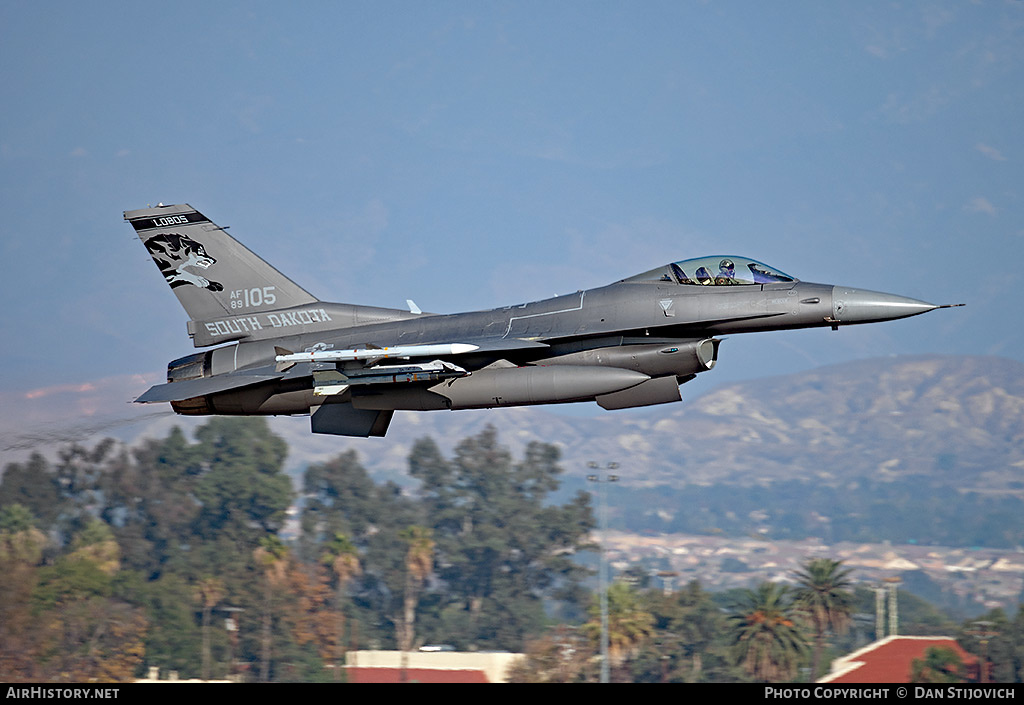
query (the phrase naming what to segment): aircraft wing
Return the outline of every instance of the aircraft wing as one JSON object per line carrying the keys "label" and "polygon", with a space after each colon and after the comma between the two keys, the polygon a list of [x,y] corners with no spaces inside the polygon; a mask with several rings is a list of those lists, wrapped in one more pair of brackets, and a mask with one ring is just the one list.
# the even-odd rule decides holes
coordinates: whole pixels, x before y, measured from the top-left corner
{"label": "aircraft wing", "polygon": [[[234,390],[295,375],[296,370],[286,374],[287,366],[279,366],[283,369],[276,371],[271,367],[157,385],[151,388],[135,400],[136,403],[152,403],[182,401],[194,397]],[[519,339],[487,338],[472,340],[471,344],[464,345],[465,351],[455,345],[456,350],[439,353],[444,357],[455,355],[473,353],[487,353],[548,348],[546,344],[529,340]],[[378,352],[383,352],[388,349],[370,349],[365,351],[351,351],[357,353],[368,353],[358,357],[374,358]],[[416,355],[417,346],[410,346],[404,349],[393,348],[396,352]],[[291,362],[312,361],[314,359],[304,359]],[[419,346],[425,349],[438,346]],[[432,350],[431,353],[437,355],[440,351]],[[281,354],[288,351],[278,350]]]}
{"label": "aircraft wing", "polygon": [[134,401],[138,403],[150,403],[180,401],[195,397],[242,388],[268,381],[283,378],[285,374],[275,373],[250,373],[246,374],[229,374],[168,383],[154,386]]}

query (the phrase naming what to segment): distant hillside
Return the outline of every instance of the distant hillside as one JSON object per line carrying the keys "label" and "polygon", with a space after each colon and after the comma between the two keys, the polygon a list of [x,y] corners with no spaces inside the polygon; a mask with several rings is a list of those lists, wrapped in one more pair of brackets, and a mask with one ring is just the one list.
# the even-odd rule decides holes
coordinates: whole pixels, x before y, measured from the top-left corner
{"label": "distant hillside", "polygon": [[651,417],[645,427],[609,438],[624,447],[635,447],[651,468],[650,482],[674,484],[680,482],[749,484],[801,479],[838,483],[857,478],[894,479],[924,474],[937,483],[993,489],[1024,488],[1024,365],[999,357],[927,357],[880,359],[827,367],[797,375],[753,381],[721,388],[659,418]]}
{"label": "distant hillside", "polygon": [[412,440],[430,434],[445,448],[491,423],[499,428],[503,441],[515,449],[534,439],[561,445],[566,468],[582,468],[588,460],[616,460],[623,464],[623,482],[636,486],[729,483],[748,485],[794,480],[839,484],[858,479],[895,480],[924,475],[931,483],[986,490],[1024,489],[1024,364],[1003,358],[930,356],[885,358],[820,368],[810,372],[729,385],[680,404],[653,407],[645,415],[606,413],[590,418],[559,416],[542,407],[470,412],[398,413],[386,441],[310,438],[306,421],[297,419],[278,427],[292,445],[294,462],[354,446],[369,467],[392,477],[401,473]]}
{"label": "distant hillside", "polygon": [[[623,483],[632,486],[738,484],[747,486],[798,480],[834,486],[864,480],[895,481],[918,475],[933,484],[989,491],[1024,490],[1024,364],[999,357],[928,356],[883,358],[820,368],[809,372],[724,386],[680,404],[653,407],[645,413],[602,413],[590,418],[555,415],[543,407],[461,412],[398,412],[386,439],[355,439],[310,435],[307,418],[273,419],[272,426],[291,446],[288,465],[294,471],[354,447],[377,478],[402,479],[409,449],[416,438],[432,435],[445,450],[491,423],[499,429],[501,440],[516,452],[531,440],[557,443],[563,450],[563,464],[569,472],[582,474],[587,460],[616,460],[622,464]],[[97,420],[68,419],[69,399],[53,394],[30,402],[39,427],[30,434],[5,433],[8,451],[24,453],[37,437],[45,448],[61,440],[114,434],[128,441],[143,435],[164,435],[174,423],[189,429],[204,419],[188,419],[167,414],[152,416],[155,407],[146,407],[130,426]],[[90,407],[125,409],[124,401],[136,394],[114,384],[96,384],[90,392]],[[63,433],[60,419],[65,419],[70,432]]]}

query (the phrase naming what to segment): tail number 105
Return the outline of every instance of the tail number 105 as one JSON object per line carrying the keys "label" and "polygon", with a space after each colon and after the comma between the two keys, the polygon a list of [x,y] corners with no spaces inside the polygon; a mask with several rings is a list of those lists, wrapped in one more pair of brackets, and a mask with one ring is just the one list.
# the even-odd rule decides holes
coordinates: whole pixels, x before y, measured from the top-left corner
{"label": "tail number 105", "polygon": [[256,307],[266,305],[272,305],[276,303],[276,295],[274,286],[265,286],[267,287],[238,290],[232,291],[230,295],[230,307],[233,309],[242,309]]}

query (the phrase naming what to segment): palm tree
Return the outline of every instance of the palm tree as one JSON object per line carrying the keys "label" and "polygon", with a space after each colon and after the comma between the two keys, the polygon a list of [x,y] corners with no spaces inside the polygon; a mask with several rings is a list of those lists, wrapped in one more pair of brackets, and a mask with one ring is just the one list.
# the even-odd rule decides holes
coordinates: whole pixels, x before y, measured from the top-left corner
{"label": "palm tree", "polygon": [[807,645],[803,634],[795,621],[794,609],[787,586],[764,582],[755,589],[746,591],[734,614],[730,616],[734,631],[732,650],[737,663],[743,666],[748,674],[756,680],[767,682],[790,678],[794,675],[798,659],[805,653]]}
{"label": "palm tree", "polygon": [[708,594],[704,592],[697,581],[691,581],[687,586],[675,594],[672,599],[676,611],[669,624],[670,631],[678,635],[684,650],[690,654],[692,661],[689,678],[694,682],[700,680],[703,664],[703,654],[708,650],[721,628],[721,615]]}
{"label": "palm tree", "polygon": [[[635,654],[639,646],[653,632],[655,620],[653,615],[642,607],[637,593],[627,582],[615,582],[607,590],[608,610],[608,657],[610,667],[620,668],[628,658]],[[591,609],[592,619],[583,627],[594,640],[600,639],[601,621],[599,609],[595,604]]]}
{"label": "palm tree", "polygon": [[337,583],[338,631],[336,664],[334,670],[334,677],[337,681],[338,671],[344,661],[344,602],[345,590],[349,582],[362,572],[356,547],[346,535],[339,532],[326,544],[324,552],[321,557],[321,562],[329,567],[336,577]]}
{"label": "palm tree", "polygon": [[223,598],[225,591],[223,581],[214,577],[207,577],[199,580],[195,589],[195,594],[202,607],[202,680],[209,680],[211,655],[210,648],[210,625],[212,608]]}
{"label": "palm tree", "polygon": [[399,534],[408,545],[406,560],[406,581],[404,599],[403,617],[400,621],[399,640],[399,649],[404,652],[410,650],[412,646],[414,633],[415,609],[420,589],[432,570],[434,545],[431,529],[419,526],[409,526]]}
{"label": "palm tree", "polygon": [[851,622],[852,604],[853,597],[850,591],[851,583],[849,576],[852,571],[842,566],[842,562],[825,558],[809,560],[803,565],[803,569],[795,572],[798,582],[794,601],[798,610],[805,614],[813,629],[815,642],[812,670],[812,677],[817,677],[824,645],[825,634],[830,631],[834,633],[844,633]]}
{"label": "palm tree", "polygon": [[273,533],[260,539],[259,545],[252,554],[256,562],[264,571],[265,583],[265,599],[262,630],[261,681],[266,683],[269,679],[269,672],[272,642],[272,614],[271,609],[273,588],[283,583],[287,576],[287,569],[288,549],[278,536]]}

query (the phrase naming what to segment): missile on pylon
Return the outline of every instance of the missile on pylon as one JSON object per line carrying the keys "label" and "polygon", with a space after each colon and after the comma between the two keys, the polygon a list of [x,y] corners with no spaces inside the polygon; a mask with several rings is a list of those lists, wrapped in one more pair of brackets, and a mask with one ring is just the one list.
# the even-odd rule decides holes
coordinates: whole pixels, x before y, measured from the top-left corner
{"label": "missile on pylon", "polygon": [[387,347],[337,350],[318,350],[296,353],[275,346],[277,354],[275,358],[277,372],[283,371],[300,362],[339,362],[363,360],[377,360],[393,358],[440,357],[469,353],[478,350],[479,346],[461,343],[396,346]]}

